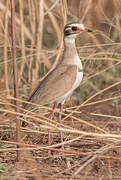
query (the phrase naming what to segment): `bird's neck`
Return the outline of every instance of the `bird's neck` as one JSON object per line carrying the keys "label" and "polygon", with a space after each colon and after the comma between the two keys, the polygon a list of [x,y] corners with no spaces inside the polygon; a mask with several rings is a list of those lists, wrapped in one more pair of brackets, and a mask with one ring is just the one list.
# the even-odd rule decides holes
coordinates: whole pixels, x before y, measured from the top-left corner
{"label": "bird's neck", "polygon": [[65,38],[64,39],[64,48],[63,59],[63,63],[66,64],[75,65],[73,64],[77,65],[81,70],[82,68],[82,64],[80,59],[78,55],[75,43],[75,38],[67,37]]}
{"label": "bird's neck", "polygon": [[71,58],[75,56],[75,55],[79,55],[77,53],[75,42],[75,38],[71,38],[68,37],[64,38],[64,59],[69,58]]}

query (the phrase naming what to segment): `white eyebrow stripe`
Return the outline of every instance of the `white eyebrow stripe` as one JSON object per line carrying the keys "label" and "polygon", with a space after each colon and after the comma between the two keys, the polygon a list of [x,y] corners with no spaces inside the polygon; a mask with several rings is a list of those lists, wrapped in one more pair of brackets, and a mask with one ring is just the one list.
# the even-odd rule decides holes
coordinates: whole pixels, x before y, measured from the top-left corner
{"label": "white eyebrow stripe", "polygon": [[67,27],[66,30],[70,30],[71,28],[72,27]]}
{"label": "white eyebrow stripe", "polygon": [[71,26],[78,26],[78,24],[71,24]]}

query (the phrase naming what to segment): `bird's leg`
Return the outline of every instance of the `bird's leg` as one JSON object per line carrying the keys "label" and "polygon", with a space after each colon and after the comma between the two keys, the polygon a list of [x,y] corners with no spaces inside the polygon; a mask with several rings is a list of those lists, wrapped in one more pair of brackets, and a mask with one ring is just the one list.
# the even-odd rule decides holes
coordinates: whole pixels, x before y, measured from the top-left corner
{"label": "bird's leg", "polygon": [[[60,111],[59,115],[58,122],[61,123],[62,114],[61,114],[63,110],[63,104],[61,103],[60,107]],[[60,130],[60,138],[62,144],[63,142],[63,134]],[[64,149],[64,145],[62,145],[62,149]]]}
{"label": "bird's leg", "polygon": [[[51,120],[52,119],[54,115],[54,111],[58,104],[56,101],[51,112],[50,113],[48,118]],[[50,130],[48,128],[48,145],[50,146],[51,145],[51,141]]]}

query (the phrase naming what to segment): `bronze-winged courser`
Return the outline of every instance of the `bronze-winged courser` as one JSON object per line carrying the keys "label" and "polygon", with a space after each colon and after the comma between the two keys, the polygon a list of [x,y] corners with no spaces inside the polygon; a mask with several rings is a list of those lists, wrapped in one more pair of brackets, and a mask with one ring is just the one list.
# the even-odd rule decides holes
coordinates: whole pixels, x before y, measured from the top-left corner
{"label": "bronze-winged courser", "polygon": [[[77,23],[72,23],[65,25],[63,34],[64,34],[63,38],[64,44],[64,49],[63,54],[56,67],[40,82],[31,95],[28,100],[30,102],[42,105],[51,104],[49,103],[54,103],[54,105],[52,111],[50,112],[49,119],[53,118],[55,108],[60,104],[60,113],[63,109],[63,104],[69,99],[73,92],[80,84],[82,80],[83,76],[83,70],[82,63],[76,49],[75,41],[76,37],[82,33],[87,32],[92,32],[92,31],[86,28],[83,24]],[[50,130],[48,130],[48,145],[51,145],[51,141]],[[32,105],[28,104],[26,104],[24,108],[30,110],[32,109]],[[59,114],[58,122],[61,123],[61,113]],[[63,140],[62,132],[60,132],[61,144]]]}

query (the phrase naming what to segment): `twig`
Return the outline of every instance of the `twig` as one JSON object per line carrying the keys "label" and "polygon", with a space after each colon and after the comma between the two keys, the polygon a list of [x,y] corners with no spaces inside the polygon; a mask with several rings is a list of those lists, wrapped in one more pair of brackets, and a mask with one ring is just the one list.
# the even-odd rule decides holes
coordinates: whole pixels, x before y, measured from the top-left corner
{"label": "twig", "polygon": [[20,22],[21,34],[21,42],[22,46],[20,47],[22,47],[21,51],[22,55],[22,60],[20,69],[19,73],[18,84],[18,87],[21,81],[22,77],[22,75],[23,73],[26,60],[25,44],[24,33],[24,27],[23,12],[23,0],[19,0],[19,6],[20,20],[21,24]]}
{"label": "twig", "polygon": [[[17,98],[18,96],[18,90],[17,75],[17,70],[16,55],[16,43],[15,28],[15,5],[14,0],[9,1],[11,2],[11,23],[12,39],[12,49],[13,65],[13,69],[14,85],[14,97]],[[16,138],[17,142],[20,142],[21,137],[20,132],[20,120],[18,119],[16,119]],[[20,158],[20,151],[17,151],[17,159],[19,162]],[[16,105],[16,111],[18,110],[17,108],[18,104],[16,100],[14,100],[14,104]],[[18,145],[17,147],[19,147]]]}
{"label": "twig", "polygon": [[110,149],[114,148],[117,143],[113,143],[115,144],[107,145],[107,146],[100,149],[99,149],[93,157],[90,156],[90,157],[82,166],[78,168],[76,172],[74,173],[70,179],[71,180],[79,173],[90,163],[92,162],[97,158],[103,154],[108,152]]}
{"label": "twig", "polygon": [[[32,42],[33,38],[32,35],[26,26],[24,24],[24,33],[28,39],[29,38]],[[6,12],[6,7],[4,6],[5,5],[0,2],[0,10],[4,12],[5,10]],[[15,20],[17,25],[20,26],[20,19],[16,16],[15,15]],[[9,10],[8,11],[8,16],[10,19],[11,15],[11,14]]]}
{"label": "twig", "polygon": [[[78,111],[76,110],[81,109],[79,108],[87,104],[90,100],[94,99],[97,95],[99,95],[104,92],[110,89],[111,88],[112,88],[120,84],[121,84],[121,81],[119,81],[115,83],[99,91],[90,97],[86,100],[79,106],[74,110]],[[71,113],[66,116],[63,120],[63,121],[69,117],[73,114],[73,110]]]}
{"label": "twig", "polygon": [[63,25],[64,27],[67,22],[67,1],[65,0],[60,0],[60,8],[63,22]]}
{"label": "twig", "polygon": [[5,77],[5,81],[7,93],[9,96],[9,79],[8,68],[8,64],[7,60],[8,58],[7,54],[7,50],[8,36],[7,38],[8,32],[8,10],[9,2],[10,1],[6,0],[6,4],[5,19],[5,26],[4,41],[4,67]]}

